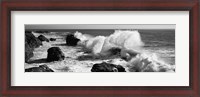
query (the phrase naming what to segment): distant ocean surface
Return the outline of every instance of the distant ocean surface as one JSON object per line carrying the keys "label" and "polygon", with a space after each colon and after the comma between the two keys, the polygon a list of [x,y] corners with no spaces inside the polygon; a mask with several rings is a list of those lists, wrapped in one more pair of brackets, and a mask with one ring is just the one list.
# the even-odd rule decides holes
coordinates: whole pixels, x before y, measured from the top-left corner
{"label": "distant ocean surface", "polygon": [[139,31],[141,35],[142,40],[145,44],[144,49],[150,52],[155,53],[156,53],[158,57],[159,56],[160,59],[168,63],[169,64],[175,65],[175,30],[143,30]]}
{"label": "distant ocean surface", "polygon": [[[164,61],[169,64],[174,65],[175,65],[175,30],[138,30],[139,34],[140,33],[142,41],[146,44],[145,45],[143,48],[144,51],[154,53],[158,56],[159,56],[159,59]],[[99,29],[95,30],[70,30],[60,31],[63,32],[70,32],[72,33],[78,31],[84,34],[88,34],[93,36],[97,36],[101,35],[104,36],[108,36],[113,33],[114,33],[115,30],[106,30]]]}

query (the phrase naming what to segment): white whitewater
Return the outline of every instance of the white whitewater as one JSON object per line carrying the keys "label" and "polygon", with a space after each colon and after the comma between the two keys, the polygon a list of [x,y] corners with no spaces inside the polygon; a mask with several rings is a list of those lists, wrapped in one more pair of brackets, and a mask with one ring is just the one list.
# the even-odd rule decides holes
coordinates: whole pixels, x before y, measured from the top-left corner
{"label": "white whitewater", "polygon": [[120,48],[121,50],[121,57],[126,57],[127,59],[127,66],[129,67],[129,71],[132,72],[174,72],[175,70],[175,66],[173,65],[168,64],[160,59],[155,53],[148,52],[144,52],[141,48],[145,45],[144,44],[142,41],[140,34],[137,30],[115,30],[115,32],[109,36],[97,36],[93,38],[88,38],[81,33],[76,31],[75,36],[81,40],[83,46],[88,49],[91,50],[94,56],[107,56],[111,53],[108,51],[112,48]]}

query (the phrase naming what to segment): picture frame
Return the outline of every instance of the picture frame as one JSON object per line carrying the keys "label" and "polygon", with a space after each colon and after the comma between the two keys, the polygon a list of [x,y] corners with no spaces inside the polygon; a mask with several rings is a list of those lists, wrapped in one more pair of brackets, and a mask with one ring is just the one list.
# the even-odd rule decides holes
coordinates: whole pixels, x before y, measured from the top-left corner
{"label": "picture frame", "polygon": [[[63,97],[70,96],[116,96],[123,96],[146,97],[200,97],[200,83],[199,48],[199,25],[199,8],[200,0],[166,0],[168,1],[160,0],[114,0],[116,1],[110,0],[94,0],[96,1],[88,0],[84,1],[80,0],[47,0],[30,0],[26,1],[22,0],[10,0],[8,1],[1,1],[1,32],[0,36],[1,42],[0,40],[1,46],[1,56],[0,60],[1,64],[1,96],[5,97],[34,96],[40,97],[55,96],[65,96]],[[11,78],[11,57],[12,59],[11,52],[12,48],[11,43],[11,34],[12,36],[11,27],[11,11],[189,11],[189,27],[190,39],[189,41],[190,51],[189,62],[190,60],[189,73],[189,86],[11,86],[12,79]]]}

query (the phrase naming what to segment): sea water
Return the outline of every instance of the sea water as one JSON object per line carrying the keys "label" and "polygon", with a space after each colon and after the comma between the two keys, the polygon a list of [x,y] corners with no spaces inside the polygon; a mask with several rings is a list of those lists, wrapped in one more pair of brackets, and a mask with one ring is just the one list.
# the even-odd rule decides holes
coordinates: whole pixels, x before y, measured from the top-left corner
{"label": "sea water", "polygon": [[[149,30],[144,29],[146,30],[138,30],[139,34],[140,32],[141,40],[143,41],[144,45],[142,48],[141,53],[146,53],[155,55],[158,59],[159,60],[161,60],[171,65],[175,65],[175,30],[160,30],[156,29],[152,30],[153,29]],[[87,34],[95,37],[96,36],[100,36],[98,35],[104,36],[108,36],[114,33],[116,29],[83,29],[84,30],[77,29],[74,29],[70,30],[66,30],[61,32],[69,32],[73,33],[77,31],[83,33],[83,34]]]}
{"label": "sea water", "polygon": [[143,42],[145,43],[145,47],[144,45],[143,49],[148,52],[155,53],[160,59],[161,60],[162,60],[168,63],[168,64],[175,65],[175,30],[141,30],[139,31]]}
{"label": "sea water", "polygon": [[[175,30],[138,30],[139,34],[140,32],[141,39],[144,43],[144,44],[143,48],[142,46],[143,52],[148,53],[155,54],[159,59],[160,60],[164,61],[169,64],[174,65],[175,65]],[[95,36],[101,35],[105,36],[109,36],[109,35],[114,33],[116,31],[114,30],[83,30],[79,32],[81,32],[85,34],[89,34]]]}

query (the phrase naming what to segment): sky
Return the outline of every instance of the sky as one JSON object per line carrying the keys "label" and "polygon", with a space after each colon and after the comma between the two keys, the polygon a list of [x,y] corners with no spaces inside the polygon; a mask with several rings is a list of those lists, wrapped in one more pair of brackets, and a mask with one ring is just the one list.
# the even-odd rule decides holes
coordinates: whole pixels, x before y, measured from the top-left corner
{"label": "sky", "polygon": [[60,30],[77,29],[134,29],[138,30],[143,29],[175,29],[176,27],[176,25],[174,24],[26,24],[25,27],[26,30]]}

